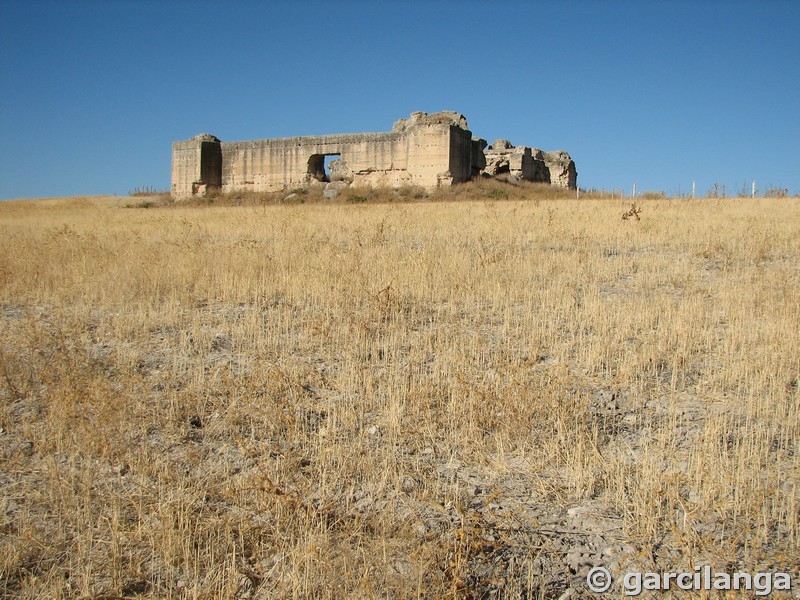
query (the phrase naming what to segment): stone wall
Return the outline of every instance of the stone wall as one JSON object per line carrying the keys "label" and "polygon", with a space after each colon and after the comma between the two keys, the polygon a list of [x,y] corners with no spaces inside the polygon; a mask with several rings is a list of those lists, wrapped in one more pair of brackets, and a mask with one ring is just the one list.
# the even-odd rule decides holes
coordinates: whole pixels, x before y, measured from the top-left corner
{"label": "stone wall", "polygon": [[[173,145],[172,194],[176,197],[186,197],[214,188],[222,190],[275,191],[307,185],[316,181],[326,181],[330,177],[351,182],[354,186],[397,187],[407,184],[430,188],[467,181],[472,175],[473,155],[472,133],[466,128],[466,119],[458,113],[443,112],[433,114],[413,113],[410,118],[397,121],[392,132],[348,134],[268,139],[237,142],[222,142],[206,134]],[[326,175],[324,165],[326,155],[337,158],[332,173]]]}
{"label": "stone wall", "polygon": [[[572,187],[577,184],[574,164],[566,153],[547,153],[524,147],[515,148],[508,142],[500,140],[484,152],[486,141],[472,136],[464,116],[458,113],[446,111],[432,114],[417,112],[395,122],[391,132],[281,138],[234,142],[222,142],[212,135],[204,134],[173,144],[172,173],[172,196],[178,198],[203,195],[209,190],[270,192],[294,188],[330,180],[345,181],[355,186],[398,187],[409,184],[429,189],[460,183],[481,175],[497,176],[504,173],[524,179]],[[335,157],[327,172],[325,166],[326,157]]]}
{"label": "stone wall", "polygon": [[398,185],[408,176],[407,163],[408,154],[400,136],[380,133],[293,138],[269,139],[246,142],[222,142],[222,188],[233,190],[272,191],[309,184],[313,180],[323,181],[326,177],[324,164],[325,156],[336,156],[338,160],[337,171],[340,178],[355,181],[368,176],[374,176],[375,184]]}

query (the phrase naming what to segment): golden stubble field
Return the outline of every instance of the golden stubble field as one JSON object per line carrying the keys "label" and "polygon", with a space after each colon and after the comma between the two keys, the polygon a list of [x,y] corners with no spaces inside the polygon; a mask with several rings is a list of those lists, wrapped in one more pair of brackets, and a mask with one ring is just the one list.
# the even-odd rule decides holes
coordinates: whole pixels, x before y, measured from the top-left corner
{"label": "golden stubble field", "polygon": [[113,198],[0,202],[0,593],[6,598],[563,598],[585,595],[584,579],[591,566],[606,566],[617,576],[629,570],[688,570],[707,564],[726,571],[800,570],[800,199],[645,200],[640,221],[620,219],[630,204],[616,200],[475,200],[461,202],[128,208]]}

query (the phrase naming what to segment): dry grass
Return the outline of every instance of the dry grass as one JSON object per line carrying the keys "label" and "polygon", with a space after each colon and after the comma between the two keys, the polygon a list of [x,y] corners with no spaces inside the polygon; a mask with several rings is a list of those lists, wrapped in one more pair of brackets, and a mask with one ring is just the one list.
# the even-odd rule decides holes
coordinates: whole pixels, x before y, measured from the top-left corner
{"label": "dry grass", "polygon": [[668,569],[705,563],[743,570],[800,568],[800,326],[800,200],[643,200],[639,221],[620,219],[631,203],[607,200],[488,200],[482,191],[476,200],[453,202],[123,209],[131,200],[82,199],[0,203],[0,592],[8,598],[142,597],[163,598],[373,598],[556,597],[583,577],[588,563]]}
{"label": "dry grass", "polygon": [[[274,192],[257,192],[238,190],[224,193],[212,192],[206,197],[183,198],[179,203],[183,206],[264,206],[286,204],[317,204],[336,205],[340,204],[444,202],[474,200],[547,200],[576,198],[576,191],[547,184],[524,181],[510,182],[492,178],[481,178],[454,186],[446,186],[433,190],[411,185],[395,189],[389,188],[355,187],[345,188],[334,200],[324,197],[325,184]],[[146,207],[170,204],[170,198],[162,194],[148,200],[124,204],[129,207],[140,207],[144,201]],[[607,192],[591,192],[581,191],[580,198],[598,198],[609,196]]]}

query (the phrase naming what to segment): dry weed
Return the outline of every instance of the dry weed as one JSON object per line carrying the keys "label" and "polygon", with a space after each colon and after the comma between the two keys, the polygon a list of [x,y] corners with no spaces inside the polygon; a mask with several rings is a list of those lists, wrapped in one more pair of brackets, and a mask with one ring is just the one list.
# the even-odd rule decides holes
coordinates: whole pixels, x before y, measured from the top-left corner
{"label": "dry weed", "polygon": [[580,584],[590,565],[668,570],[706,563],[748,571],[800,568],[800,448],[800,249],[797,199],[731,200],[645,200],[641,220],[620,224],[619,200],[491,200],[480,186],[475,200],[460,202],[122,208],[129,200],[60,200],[0,203],[0,590],[8,598],[143,597],[161,598],[556,597]]}

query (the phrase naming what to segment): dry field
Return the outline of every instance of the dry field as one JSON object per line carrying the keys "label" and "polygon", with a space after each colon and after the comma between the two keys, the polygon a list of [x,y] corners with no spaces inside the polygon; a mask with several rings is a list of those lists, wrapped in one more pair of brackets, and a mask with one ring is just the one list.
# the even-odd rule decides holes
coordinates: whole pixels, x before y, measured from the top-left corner
{"label": "dry field", "polygon": [[594,564],[619,574],[632,570],[684,570],[707,564],[728,571],[788,570],[800,580],[800,199],[644,200],[640,220],[620,218],[630,205],[618,200],[494,199],[474,197],[462,202],[366,203],[125,208],[125,198],[0,202],[0,594],[6,598],[576,598],[585,596],[584,576]]}

